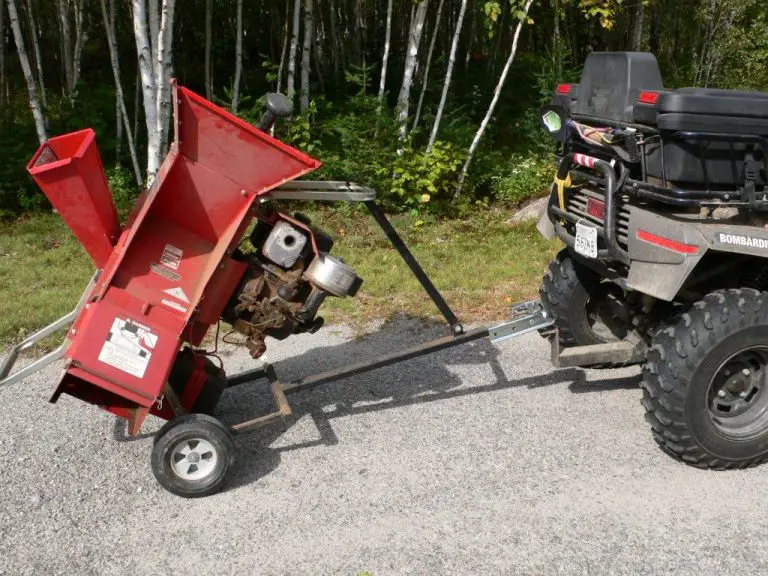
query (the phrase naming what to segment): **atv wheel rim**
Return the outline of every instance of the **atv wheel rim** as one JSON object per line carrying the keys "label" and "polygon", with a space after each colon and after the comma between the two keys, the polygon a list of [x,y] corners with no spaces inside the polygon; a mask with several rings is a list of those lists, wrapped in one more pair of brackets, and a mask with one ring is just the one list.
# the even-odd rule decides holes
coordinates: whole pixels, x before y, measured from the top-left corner
{"label": "atv wheel rim", "polygon": [[176,445],[171,452],[170,461],[172,471],[181,479],[185,481],[196,481],[204,479],[212,473],[216,467],[218,458],[216,448],[208,441],[201,438],[184,439]]}
{"label": "atv wheel rim", "polygon": [[721,365],[709,383],[707,399],[710,418],[714,426],[720,434],[733,439],[745,440],[757,437],[768,431],[768,392],[766,392],[766,377],[768,377],[768,347],[750,347],[732,356]]}

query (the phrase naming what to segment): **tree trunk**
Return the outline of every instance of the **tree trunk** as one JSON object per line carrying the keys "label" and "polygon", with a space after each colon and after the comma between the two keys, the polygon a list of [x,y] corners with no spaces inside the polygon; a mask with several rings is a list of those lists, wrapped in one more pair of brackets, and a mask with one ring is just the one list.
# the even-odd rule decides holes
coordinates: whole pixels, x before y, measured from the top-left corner
{"label": "tree trunk", "polygon": [[413,124],[412,130],[416,130],[420,117],[424,98],[429,78],[429,73],[431,65],[432,56],[438,33],[441,16],[444,0],[440,0],[438,5],[434,28],[431,39],[426,59],[425,69],[422,74],[422,85]]}
{"label": "tree trunk", "polygon": [[391,31],[393,4],[393,0],[388,0],[386,22],[384,49],[382,59],[378,97],[379,102],[377,110],[377,117],[380,115],[385,92],[387,69],[391,43]]}
{"label": "tree trunk", "polygon": [[140,168],[136,151],[134,138],[125,104],[120,73],[117,43],[115,33],[115,15],[116,5],[115,0],[111,0],[109,12],[105,0],[100,0],[106,35],[107,39],[111,65],[115,84],[116,94],[118,127],[122,125],[125,131],[135,176],[137,182],[140,187],[143,183]]}
{"label": "tree trunk", "polygon": [[76,98],[77,85],[79,81],[81,66],[82,49],[87,39],[87,34],[83,26],[83,10],[84,0],[74,0],[75,20],[75,45],[72,59],[73,79],[72,91]]}
{"label": "tree trunk", "polygon": [[288,59],[287,95],[293,104],[295,93],[296,52],[297,53],[299,29],[300,25],[300,18],[301,0],[295,0],[294,4],[293,23],[291,41]]}
{"label": "tree trunk", "polygon": [[467,0],[462,0],[450,52],[446,75],[439,105],[437,110],[435,119],[426,150],[427,155],[431,152],[438,133],[441,120],[450,87],[455,60],[457,50],[467,4]]}
{"label": "tree trunk", "polygon": [[330,10],[330,21],[331,35],[334,41],[334,46],[338,46],[338,50],[342,74],[346,67],[346,61],[343,38],[338,35],[337,13],[333,1],[328,2]]}
{"label": "tree trunk", "polygon": [[409,39],[404,72],[403,79],[398,99],[398,113],[399,135],[400,141],[404,141],[407,135],[407,124],[409,112],[410,95],[413,79],[414,71],[418,57],[418,51],[428,5],[428,0],[422,0],[419,4],[413,16],[409,33]]}
{"label": "tree trunk", "polygon": [[527,0],[523,9],[523,14],[517,25],[514,35],[510,54],[505,65],[495,89],[493,98],[491,102],[488,110],[469,148],[467,158],[462,168],[454,195],[454,199],[458,198],[461,193],[473,156],[493,114],[516,53],[519,37],[523,26],[527,18],[529,10],[533,0]]}
{"label": "tree trunk", "polygon": [[169,134],[169,126],[171,114],[170,81],[172,61],[172,46],[175,0],[162,0],[162,14],[157,44],[158,46],[155,77],[157,94],[157,127],[159,143],[159,151],[158,166],[167,150]]}
{"label": "tree trunk", "polygon": [[283,74],[285,66],[286,50],[287,49],[289,33],[288,34],[289,26],[290,7],[288,0],[286,0],[285,6],[286,8],[283,31],[283,40],[281,50],[280,60],[277,74],[276,89],[278,93],[281,91]]}
{"label": "tree trunk", "polygon": [[34,119],[38,137],[41,144],[47,140],[45,122],[37,95],[37,89],[35,81],[25,48],[19,20],[17,8],[14,0],[7,0],[10,24],[14,37],[21,66],[28,90],[29,94],[29,103]]}
{"label": "tree trunk", "polygon": [[159,48],[158,47],[158,41],[160,30],[160,21],[159,0],[148,0],[148,18],[149,26],[150,44],[152,57],[153,67],[155,67]]}
{"label": "tree trunk", "polygon": [[[116,100],[115,104],[116,124],[116,136],[115,157],[117,166],[121,166],[122,152],[123,126],[123,115],[121,109],[121,90],[117,91],[117,83],[122,81],[118,68],[117,74],[115,74],[114,63],[111,62],[113,69],[113,74],[116,80]],[[105,29],[107,25],[106,19],[108,19],[109,30],[107,34],[108,47],[110,51],[110,59],[112,59],[113,46],[116,46],[116,11],[115,0],[109,0],[109,6],[105,5],[103,0],[102,0],[102,13],[105,20]],[[136,176],[140,179],[142,174],[138,168],[138,162],[136,162],[133,168],[137,169]],[[113,51],[117,52],[117,48]],[[124,106],[124,98],[122,102]]]}
{"label": "tree trunk", "polygon": [[212,32],[212,8],[213,0],[206,0],[205,25],[205,79],[206,99],[211,100],[213,96],[213,91],[211,83],[211,54]]}
{"label": "tree trunk", "polygon": [[156,92],[151,46],[147,28],[147,19],[146,0],[133,0],[133,20],[138,59],[138,66],[141,78],[143,105],[147,131],[147,183],[150,185],[159,168],[160,146],[158,127]]}
{"label": "tree trunk", "polygon": [[309,87],[310,76],[311,48],[314,28],[313,15],[313,0],[304,0],[305,4],[304,9],[304,30],[302,54],[301,75],[300,111],[303,113],[308,109],[309,105],[310,85]]}
{"label": "tree trunk", "polygon": [[32,41],[36,67],[38,75],[38,81],[40,92],[40,97],[43,109],[47,108],[47,100],[43,74],[41,55],[39,44],[39,40],[33,12],[33,0],[27,0],[26,4],[28,20],[30,31],[30,36]]}
{"label": "tree trunk", "polygon": [[58,14],[61,33],[61,49],[65,72],[65,91],[72,105],[74,102],[74,75],[72,55],[70,26],[68,8],[65,0],[58,0]]}
{"label": "tree trunk", "polygon": [[644,19],[644,4],[642,0],[637,0],[637,5],[635,13],[635,18],[632,39],[632,51],[640,51],[641,47],[643,29]]}
{"label": "tree trunk", "polygon": [[243,25],[242,17],[243,5],[243,0],[237,0],[236,33],[236,51],[235,73],[232,94],[232,112],[236,114],[238,108],[240,92],[240,83],[242,71],[242,47]]}

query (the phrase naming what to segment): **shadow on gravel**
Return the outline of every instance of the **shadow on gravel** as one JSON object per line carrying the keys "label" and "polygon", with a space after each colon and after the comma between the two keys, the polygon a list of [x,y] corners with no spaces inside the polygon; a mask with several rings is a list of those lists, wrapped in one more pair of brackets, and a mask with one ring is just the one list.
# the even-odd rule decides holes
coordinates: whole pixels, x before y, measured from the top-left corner
{"label": "shadow on gravel", "polygon": [[[271,447],[285,432],[281,425],[271,426],[236,438],[238,466],[231,489],[251,483],[267,475],[279,465],[282,452],[318,446],[333,446],[339,442],[330,423],[336,418],[428,403],[518,387],[535,388],[568,382],[570,391],[576,393],[637,388],[639,377],[606,380],[604,384],[587,383],[584,370],[571,368],[531,377],[508,380],[499,362],[499,350],[487,340],[482,340],[328,384],[313,390],[288,396],[296,422],[309,415],[317,432],[316,439],[277,447]],[[273,363],[279,378],[284,382],[394,351],[445,335],[446,329],[443,324],[411,316],[399,316],[376,332],[335,346],[313,348],[301,355]],[[231,424],[273,411],[275,407],[268,385],[264,380],[229,389],[218,406],[218,415],[224,422]],[[460,377],[450,371],[450,366],[485,365],[493,372],[494,383],[468,387]]]}

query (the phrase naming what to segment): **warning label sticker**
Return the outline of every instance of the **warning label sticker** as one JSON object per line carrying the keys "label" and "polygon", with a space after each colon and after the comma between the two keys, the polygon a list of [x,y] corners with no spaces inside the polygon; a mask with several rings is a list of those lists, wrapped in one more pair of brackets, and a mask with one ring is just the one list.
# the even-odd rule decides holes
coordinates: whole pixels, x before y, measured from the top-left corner
{"label": "warning label sticker", "polygon": [[164,298],[161,299],[161,303],[171,308],[184,313],[188,312],[188,308],[182,305],[175,301],[169,300]]}
{"label": "warning label sticker", "polygon": [[150,270],[157,275],[172,281],[178,282],[182,278],[179,274],[157,263],[153,262],[150,265]]}
{"label": "warning label sticker", "polygon": [[186,303],[190,303],[190,301],[182,287],[173,287],[175,288],[170,288],[163,291],[164,293],[169,295],[181,301]]}
{"label": "warning label sticker", "polygon": [[157,335],[151,332],[151,329],[136,322],[128,319],[115,318],[97,360],[142,379],[158,339]]}
{"label": "warning label sticker", "polygon": [[175,270],[177,270],[181,261],[183,254],[182,250],[170,244],[166,244],[161,257],[160,262],[163,265]]}

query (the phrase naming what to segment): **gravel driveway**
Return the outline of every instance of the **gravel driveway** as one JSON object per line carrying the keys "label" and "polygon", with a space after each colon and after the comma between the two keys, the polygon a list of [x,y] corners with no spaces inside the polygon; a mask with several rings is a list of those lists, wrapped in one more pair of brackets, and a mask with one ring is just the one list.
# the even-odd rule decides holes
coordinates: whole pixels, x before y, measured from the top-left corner
{"label": "gravel driveway", "polygon": [[[237,475],[229,490],[206,499],[182,500],[158,488],[149,469],[150,434],[160,426],[155,419],[144,426],[145,437],[128,441],[112,416],[65,396],[56,406],[46,403],[60,367],[54,367],[3,391],[0,421],[0,574],[256,574],[432,575],[465,574],[760,574],[768,571],[768,500],[758,496],[768,477],[768,467],[724,473],[699,471],[672,460],[657,449],[643,420],[637,369],[602,371],[550,370],[547,344],[534,334],[494,347],[483,341],[350,379],[290,398],[298,421],[289,431],[268,430],[237,438]],[[438,329],[404,317],[359,340],[346,329],[333,328],[271,344],[268,357],[284,380],[393,349],[439,334]],[[226,422],[271,408],[264,383],[227,392],[219,408]],[[230,374],[254,365],[239,349],[225,358]]]}

